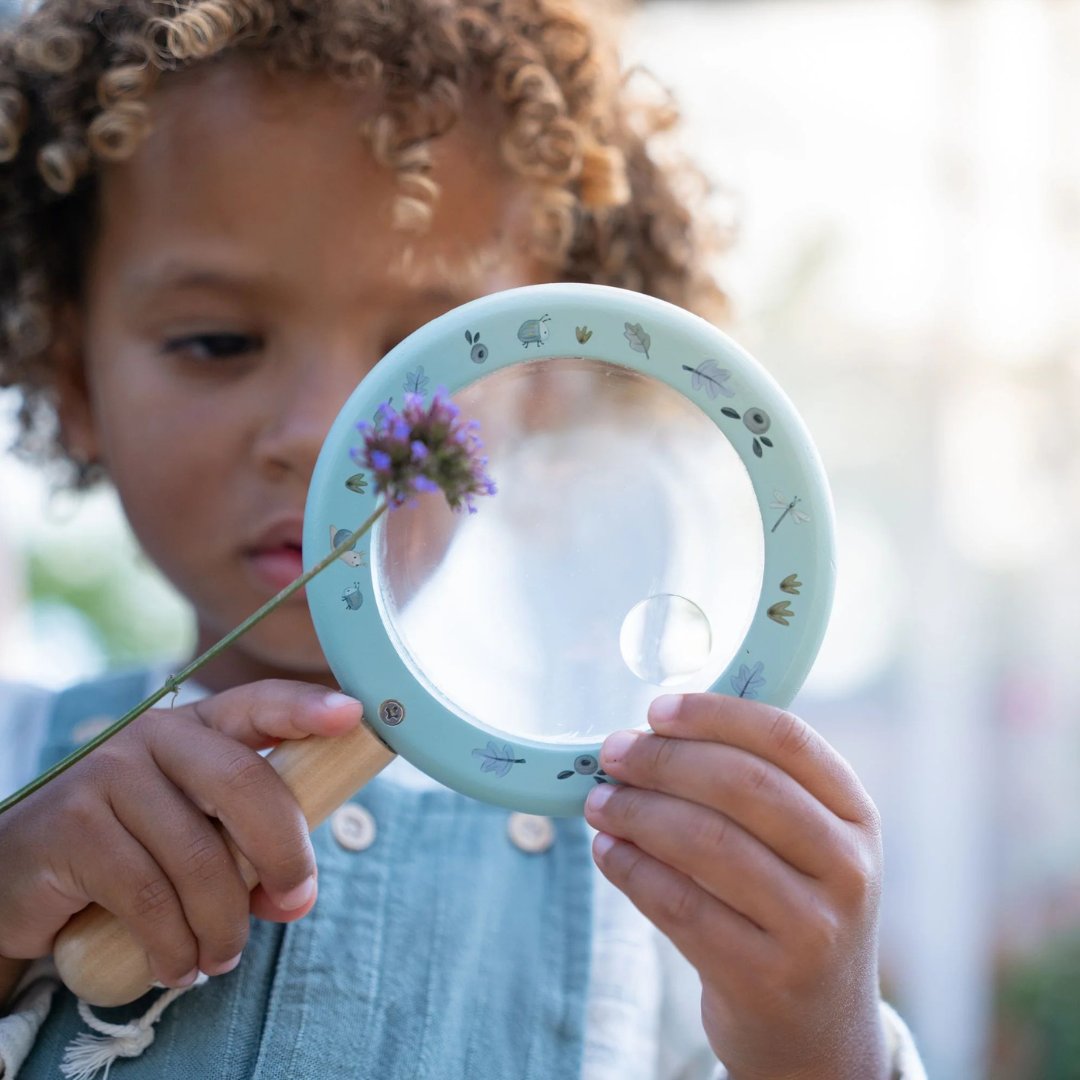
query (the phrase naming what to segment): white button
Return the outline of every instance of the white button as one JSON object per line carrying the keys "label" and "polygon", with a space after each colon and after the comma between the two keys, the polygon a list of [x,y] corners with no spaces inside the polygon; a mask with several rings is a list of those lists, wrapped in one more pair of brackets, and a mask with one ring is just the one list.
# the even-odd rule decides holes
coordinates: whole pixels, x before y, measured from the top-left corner
{"label": "white button", "polygon": [[334,837],[342,847],[349,851],[358,852],[368,849],[374,842],[377,830],[374,818],[367,809],[357,803],[346,803],[335,811],[331,818],[331,830]]}
{"label": "white button", "polygon": [[547,851],[555,841],[556,833],[553,821],[548,817],[515,812],[510,814],[507,826],[508,835],[513,844],[522,851],[535,854]]}
{"label": "white button", "polygon": [[71,739],[74,744],[81,746],[107,729],[115,721],[113,717],[99,715],[84,720],[75,726],[71,733]]}

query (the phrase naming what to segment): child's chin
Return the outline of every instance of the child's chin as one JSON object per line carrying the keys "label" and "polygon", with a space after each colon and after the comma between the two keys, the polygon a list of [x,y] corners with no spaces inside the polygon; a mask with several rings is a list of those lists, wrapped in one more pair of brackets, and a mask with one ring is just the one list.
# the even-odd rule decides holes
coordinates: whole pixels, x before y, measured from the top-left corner
{"label": "child's chin", "polygon": [[301,611],[293,612],[279,611],[269,618],[266,624],[255,627],[236,644],[252,659],[285,672],[298,679],[321,679],[331,673],[322,651],[306,608]]}

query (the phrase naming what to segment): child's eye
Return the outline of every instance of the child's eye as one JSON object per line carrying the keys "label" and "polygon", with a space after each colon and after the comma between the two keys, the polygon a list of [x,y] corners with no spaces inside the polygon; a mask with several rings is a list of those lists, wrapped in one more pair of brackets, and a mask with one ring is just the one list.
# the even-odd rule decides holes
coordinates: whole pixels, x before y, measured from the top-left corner
{"label": "child's eye", "polygon": [[165,353],[184,353],[197,359],[214,360],[234,358],[258,351],[262,346],[262,340],[254,335],[234,333],[203,333],[168,339],[165,343]]}

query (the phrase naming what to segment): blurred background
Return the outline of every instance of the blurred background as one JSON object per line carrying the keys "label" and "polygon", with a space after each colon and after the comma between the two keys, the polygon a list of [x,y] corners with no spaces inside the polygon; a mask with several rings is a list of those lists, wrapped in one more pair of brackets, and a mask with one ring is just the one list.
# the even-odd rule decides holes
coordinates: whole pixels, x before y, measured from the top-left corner
{"label": "blurred background", "polygon": [[[680,99],[686,116],[680,142],[707,171],[720,218],[737,223],[738,245],[717,268],[734,304],[732,331],[784,384],[818,441],[833,484],[839,529],[839,581],[835,616],[819,663],[796,707],[853,761],[884,814],[887,863],[882,972],[887,992],[913,1025],[934,1080],[1080,1079],[1080,165],[1080,2],[1072,0],[651,0],[627,24],[626,59],[647,65]],[[186,606],[141,557],[108,490],[80,498],[53,493],[35,472],[3,454],[0,458],[0,677],[62,686],[115,665],[183,655],[193,639]],[[15,401],[0,394],[0,446],[10,442]]]}

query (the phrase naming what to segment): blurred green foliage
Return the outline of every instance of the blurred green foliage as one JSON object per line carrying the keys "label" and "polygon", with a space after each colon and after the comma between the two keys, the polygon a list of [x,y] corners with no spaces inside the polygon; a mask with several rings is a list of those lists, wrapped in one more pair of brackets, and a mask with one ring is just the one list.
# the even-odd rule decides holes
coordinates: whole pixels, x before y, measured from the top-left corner
{"label": "blurred green foliage", "polygon": [[191,616],[186,604],[125,536],[114,536],[110,544],[93,545],[72,556],[73,545],[37,544],[26,555],[27,589],[31,603],[51,602],[67,605],[84,615],[93,628],[110,667],[132,665],[183,656],[190,650],[194,636]]}
{"label": "blurred green foliage", "polygon": [[1036,954],[1005,966],[999,979],[996,1005],[997,1013],[998,1044],[992,1076],[1000,1080],[1080,1080],[1080,927],[1054,939]]}

